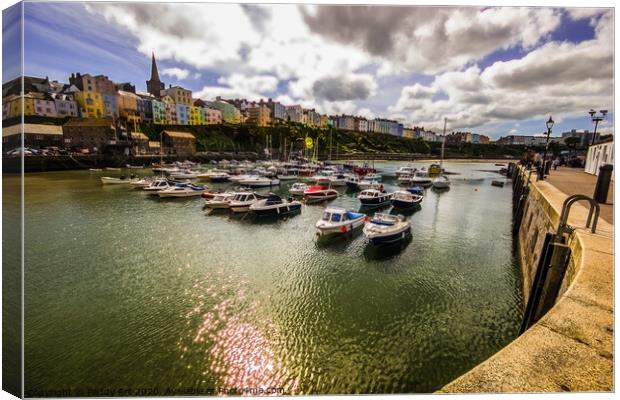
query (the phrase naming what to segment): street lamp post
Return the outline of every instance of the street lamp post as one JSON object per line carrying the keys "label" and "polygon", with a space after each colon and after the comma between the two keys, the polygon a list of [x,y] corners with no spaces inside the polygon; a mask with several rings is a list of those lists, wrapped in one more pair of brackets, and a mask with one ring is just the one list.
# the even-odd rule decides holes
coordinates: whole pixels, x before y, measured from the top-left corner
{"label": "street lamp post", "polygon": [[596,134],[598,123],[605,119],[608,110],[600,110],[601,115],[596,115],[596,111],[592,109],[589,112],[592,121],[595,125],[594,131],[593,133],[591,145],[594,145],[596,137]]}
{"label": "street lamp post", "polygon": [[542,160],[542,165],[540,166],[539,177],[540,179],[544,179],[546,170],[547,156],[550,136],[554,122],[551,116],[550,116],[549,120],[546,122],[547,132],[545,148]]}

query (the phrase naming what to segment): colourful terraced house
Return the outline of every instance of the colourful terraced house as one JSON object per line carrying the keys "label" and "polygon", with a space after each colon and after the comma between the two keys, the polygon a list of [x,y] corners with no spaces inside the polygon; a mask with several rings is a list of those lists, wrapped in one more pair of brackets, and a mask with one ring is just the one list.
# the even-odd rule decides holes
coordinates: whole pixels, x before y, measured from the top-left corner
{"label": "colourful terraced house", "polygon": [[90,91],[79,91],[74,93],[74,98],[80,109],[80,115],[84,118],[101,118],[104,116],[105,110],[103,99],[101,94],[96,92]]}

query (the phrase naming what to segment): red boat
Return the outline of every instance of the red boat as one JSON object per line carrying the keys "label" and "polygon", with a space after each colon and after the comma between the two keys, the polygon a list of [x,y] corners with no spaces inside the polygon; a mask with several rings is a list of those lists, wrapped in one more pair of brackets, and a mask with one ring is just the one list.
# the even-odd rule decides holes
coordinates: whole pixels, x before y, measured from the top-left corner
{"label": "red boat", "polygon": [[306,202],[319,202],[334,199],[338,196],[338,192],[335,190],[329,187],[321,185],[312,185],[306,189],[303,193]]}
{"label": "red boat", "polygon": [[224,191],[220,190],[215,191],[211,190],[206,190],[208,191],[204,191],[201,195],[202,198],[210,200],[214,198],[217,195],[222,193]]}

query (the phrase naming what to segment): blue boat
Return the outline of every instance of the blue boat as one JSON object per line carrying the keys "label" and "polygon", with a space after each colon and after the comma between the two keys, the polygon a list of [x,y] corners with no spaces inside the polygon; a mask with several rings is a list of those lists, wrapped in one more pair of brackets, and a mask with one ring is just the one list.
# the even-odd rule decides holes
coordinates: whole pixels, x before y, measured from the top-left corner
{"label": "blue boat", "polygon": [[424,195],[424,188],[420,186],[415,186],[405,189],[409,192],[413,194],[420,195]]}

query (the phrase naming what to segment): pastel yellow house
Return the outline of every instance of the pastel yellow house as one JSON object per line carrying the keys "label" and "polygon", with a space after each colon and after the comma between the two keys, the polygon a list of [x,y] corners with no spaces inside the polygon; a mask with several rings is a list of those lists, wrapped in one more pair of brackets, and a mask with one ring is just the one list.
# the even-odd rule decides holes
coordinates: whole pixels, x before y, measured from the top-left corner
{"label": "pastel yellow house", "polygon": [[201,107],[191,106],[189,108],[189,125],[203,125],[205,124],[204,119],[204,115],[201,111]]}
{"label": "pastel yellow house", "polygon": [[80,109],[81,117],[86,118],[102,118],[104,115],[104,104],[103,99],[101,94],[96,92],[90,91],[79,91],[74,93],[74,99],[78,105]]}

